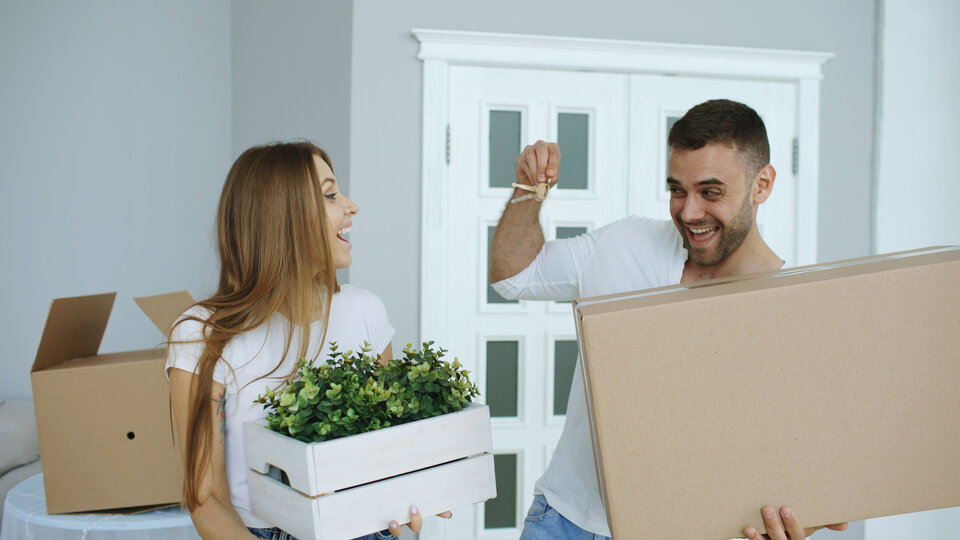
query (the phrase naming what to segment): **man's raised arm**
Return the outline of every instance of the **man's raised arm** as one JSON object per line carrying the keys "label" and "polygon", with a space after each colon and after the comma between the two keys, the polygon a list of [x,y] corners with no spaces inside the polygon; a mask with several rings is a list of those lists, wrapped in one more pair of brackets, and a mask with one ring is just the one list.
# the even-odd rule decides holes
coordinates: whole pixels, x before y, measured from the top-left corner
{"label": "man's raised arm", "polygon": [[[490,268],[489,281],[493,283],[516,275],[531,263],[544,244],[544,236],[539,223],[539,212],[543,202],[534,197],[530,197],[525,200],[515,203],[508,202],[495,230],[490,253]],[[539,141],[526,147],[517,159],[515,171],[517,183],[532,186],[536,186],[541,183],[555,184],[560,162],[560,150],[557,144]],[[511,197],[511,201],[532,193],[516,187]]]}

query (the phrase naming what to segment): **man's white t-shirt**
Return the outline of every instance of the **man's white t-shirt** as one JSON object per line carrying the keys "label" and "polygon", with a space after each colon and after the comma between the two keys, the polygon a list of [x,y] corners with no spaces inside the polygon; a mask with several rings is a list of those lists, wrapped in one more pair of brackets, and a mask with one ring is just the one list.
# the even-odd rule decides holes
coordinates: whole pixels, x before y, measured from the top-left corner
{"label": "man's white t-shirt", "polygon": [[[215,368],[213,379],[225,387],[225,463],[232,504],[247,527],[268,528],[277,525],[265,521],[251,513],[242,431],[242,422],[260,420],[267,416],[263,406],[254,402],[268,387],[277,388],[296,365],[300,333],[296,330],[289,350],[283,358],[289,322],[278,313],[269,322],[256,329],[241,334],[230,340]],[[313,324],[307,358],[313,358],[319,347],[324,346],[317,361],[325,361],[330,353],[329,342],[337,342],[339,351],[359,351],[365,341],[371,344],[371,354],[380,354],[390,343],[395,332],[388,319],[386,309],[379,297],[369,291],[343,284],[339,292],[333,295],[324,344],[320,343],[322,327],[318,322]],[[204,345],[202,341],[202,324],[195,321],[185,321],[175,327],[171,338],[165,370],[173,368],[194,372]],[[184,314],[204,319],[209,315],[209,311],[194,306]],[[257,380],[272,371],[271,376]],[[179,343],[199,340],[199,343]]]}
{"label": "man's white t-shirt", "polygon": [[[518,274],[494,284],[494,289],[507,299],[552,300],[567,300],[626,292],[680,283],[687,256],[679,233],[672,222],[631,216],[576,238],[547,242],[530,265]],[[593,534],[611,536],[599,491],[580,362],[578,358],[571,388],[563,431],[548,468],[536,484],[535,491],[544,495],[549,505],[570,521]]]}

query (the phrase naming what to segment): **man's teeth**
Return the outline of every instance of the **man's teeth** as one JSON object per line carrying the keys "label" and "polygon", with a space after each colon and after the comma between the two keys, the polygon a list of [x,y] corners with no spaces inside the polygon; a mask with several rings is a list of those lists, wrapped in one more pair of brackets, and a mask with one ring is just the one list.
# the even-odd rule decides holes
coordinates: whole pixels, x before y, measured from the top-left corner
{"label": "man's teeth", "polygon": [[708,227],[700,228],[688,227],[691,232],[695,234],[700,234],[708,232],[714,230],[714,227]]}

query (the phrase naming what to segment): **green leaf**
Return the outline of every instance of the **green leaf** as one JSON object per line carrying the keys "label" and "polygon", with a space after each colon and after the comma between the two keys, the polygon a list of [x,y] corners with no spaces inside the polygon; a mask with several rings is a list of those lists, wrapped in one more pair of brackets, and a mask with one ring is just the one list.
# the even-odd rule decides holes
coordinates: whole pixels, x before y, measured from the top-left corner
{"label": "green leaf", "polygon": [[441,360],[446,351],[441,348],[434,349],[434,342],[425,342],[419,350],[409,344],[403,349],[404,356],[380,365],[378,355],[374,355],[368,342],[357,351],[340,352],[336,343],[331,343],[331,352],[326,360],[315,365],[303,359],[298,363],[299,368],[294,380],[276,392],[268,388],[255,402],[262,404],[267,413],[266,423],[269,428],[304,441],[326,440],[383,428],[461,409],[462,405],[479,394],[457,358],[451,363]]}

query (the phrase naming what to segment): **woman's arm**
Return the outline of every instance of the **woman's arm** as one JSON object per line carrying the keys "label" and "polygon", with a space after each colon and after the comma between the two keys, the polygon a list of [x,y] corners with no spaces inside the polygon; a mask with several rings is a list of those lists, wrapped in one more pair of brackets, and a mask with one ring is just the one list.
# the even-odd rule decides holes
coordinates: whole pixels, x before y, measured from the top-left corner
{"label": "woman's arm", "polygon": [[[191,519],[203,539],[255,538],[248,530],[231,504],[225,464],[225,442],[222,428],[224,420],[217,409],[224,394],[224,386],[214,381],[212,384],[210,400],[210,413],[213,417],[211,443],[211,458],[199,484],[198,495],[199,505],[191,511]],[[179,439],[181,454],[186,461],[185,449],[192,383],[196,376],[192,373],[172,367],[169,371],[171,396]]]}

